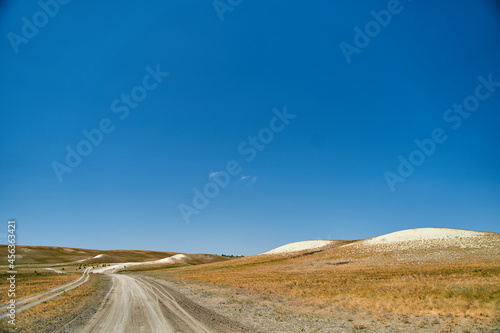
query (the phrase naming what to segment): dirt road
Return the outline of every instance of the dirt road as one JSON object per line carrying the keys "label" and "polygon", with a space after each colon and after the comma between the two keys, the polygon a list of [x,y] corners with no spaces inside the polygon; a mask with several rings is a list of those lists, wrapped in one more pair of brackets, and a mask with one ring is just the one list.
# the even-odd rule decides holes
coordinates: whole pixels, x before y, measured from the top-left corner
{"label": "dirt road", "polygon": [[113,285],[102,307],[80,332],[88,333],[93,332],[142,332],[146,333],[153,332],[188,332],[192,333],[221,332],[251,332],[239,324],[197,304],[176,291],[151,278],[116,274],[109,275],[113,280]]}

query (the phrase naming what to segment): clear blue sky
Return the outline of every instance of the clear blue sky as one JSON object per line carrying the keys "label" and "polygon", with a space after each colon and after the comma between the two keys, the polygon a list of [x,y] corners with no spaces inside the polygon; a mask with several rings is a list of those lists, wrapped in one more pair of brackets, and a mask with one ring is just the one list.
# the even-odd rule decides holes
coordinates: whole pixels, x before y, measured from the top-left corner
{"label": "clear blue sky", "polygon": [[[18,219],[18,244],[67,246],[103,249],[142,249],[188,252],[256,254],[293,241],[320,239],[358,239],[416,227],[447,227],[500,232],[500,87],[479,87],[478,76],[500,83],[500,7],[497,1],[401,1],[397,8],[389,1],[311,1],[244,1],[219,15],[211,1],[107,1],[97,5],[75,0],[46,9],[53,15],[37,14],[42,8],[34,1],[10,1],[0,4],[0,216],[5,222],[10,218]],[[193,187],[202,190],[233,159],[241,171],[187,224],[178,208],[181,203],[193,206]],[[435,128],[441,128],[448,140],[436,144],[435,151],[391,190],[384,173],[398,175],[399,155],[407,159],[417,147],[414,141],[428,139]],[[74,150],[85,137],[82,131],[98,128],[103,120],[114,131],[103,134],[102,142],[59,180],[53,167],[54,161],[65,165],[68,145]],[[249,150],[248,137],[259,133],[268,140],[270,121],[285,108],[294,118],[277,133],[249,163],[250,153],[240,154],[238,147]],[[369,24],[373,38],[346,59],[340,46],[342,42],[355,47],[355,26],[364,31],[366,24],[375,19],[371,13],[389,8],[395,12],[385,27]],[[476,93],[478,88],[483,100],[468,98],[476,109],[465,117],[446,111]],[[129,107],[121,98],[144,82],[152,90],[135,89],[140,102]],[[158,66],[164,77],[145,77]],[[39,32],[35,33],[26,26],[37,19]]]}

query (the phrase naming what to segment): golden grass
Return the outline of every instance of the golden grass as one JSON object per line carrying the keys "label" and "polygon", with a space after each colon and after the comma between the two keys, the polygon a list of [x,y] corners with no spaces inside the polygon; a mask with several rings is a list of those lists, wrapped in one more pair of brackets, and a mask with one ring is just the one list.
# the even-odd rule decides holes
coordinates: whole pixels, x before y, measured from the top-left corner
{"label": "golden grass", "polygon": [[92,274],[88,282],[57,297],[21,312],[16,315],[16,323],[15,327],[8,324],[5,318],[0,323],[0,332],[43,332],[50,331],[61,325],[61,323],[68,323],[85,310],[91,313],[95,312],[102,301],[102,297],[95,297],[99,293],[103,294],[109,284],[109,279],[105,276],[98,274]]}
{"label": "golden grass", "polygon": [[270,266],[254,267],[251,271],[243,268],[217,271],[177,270],[170,273],[176,276],[214,284],[245,288],[263,294],[276,295],[302,304],[306,303],[319,308],[331,307],[342,308],[358,308],[370,311],[408,315],[440,315],[465,316],[479,319],[496,318],[500,317],[500,265],[491,264],[487,267],[468,266],[462,265],[437,268],[433,266],[384,268],[362,267],[333,267],[317,269],[283,271]]}
{"label": "golden grass", "polygon": [[157,277],[173,277],[193,280],[214,285],[236,287],[259,293],[265,297],[277,296],[298,307],[308,306],[323,312],[332,312],[348,309],[357,309],[380,315],[389,314],[423,316],[421,315],[444,316],[492,322],[500,318],[500,260],[487,257],[489,249],[485,249],[485,255],[478,255],[479,250],[466,252],[462,249],[447,249],[446,256],[460,254],[460,260],[429,260],[418,262],[410,260],[394,260],[403,255],[412,255],[411,251],[387,252],[380,251],[372,252],[357,251],[349,248],[334,249],[308,255],[303,253],[283,256],[256,256],[194,267],[157,271],[152,274]]}
{"label": "golden grass", "polygon": [[[27,297],[42,293],[49,290],[66,284],[75,281],[81,274],[77,274],[73,272],[68,274],[60,274],[43,269],[35,271],[33,270],[23,270],[17,271],[15,285],[16,283],[15,299],[20,300]],[[0,306],[9,301],[8,293],[9,285],[7,279],[10,275],[6,273],[0,273],[0,280],[6,282],[0,284]]]}

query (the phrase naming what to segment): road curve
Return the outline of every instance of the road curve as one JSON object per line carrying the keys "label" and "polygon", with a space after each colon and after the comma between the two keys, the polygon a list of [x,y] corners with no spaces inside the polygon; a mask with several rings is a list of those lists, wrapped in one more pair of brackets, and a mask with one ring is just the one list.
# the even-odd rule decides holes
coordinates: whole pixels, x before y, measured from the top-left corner
{"label": "road curve", "polygon": [[105,304],[93,317],[80,332],[84,333],[97,332],[136,332],[140,333],[159,332],[165,333],[172,332],[206,333],[213,332],[250,332],[237,323],[195,303],[176,291],[151,278],[116,274],[109,274],[113,284],[108,299],[104,300]]}

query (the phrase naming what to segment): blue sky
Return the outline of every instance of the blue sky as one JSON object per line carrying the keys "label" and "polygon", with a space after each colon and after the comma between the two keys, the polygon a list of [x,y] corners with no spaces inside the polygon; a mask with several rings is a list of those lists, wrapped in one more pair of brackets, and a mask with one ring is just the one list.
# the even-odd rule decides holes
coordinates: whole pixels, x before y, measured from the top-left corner
{"label": "blue sky", "polygon": [[[220,1],[217,10],[212,2],[158,1],[110,1],[96,5],[74,1],[49,7],[50,15],[40,14],[40,3],[24,1],[4,1],[0,8],[0,218],[18,220],[18,244],[65,246],[104,249],[143,249],[186,252],[256,254],[293,241],[320,239],[358,239],[416,227],[447,227],[500,232],[500,87],[494,87],[500,80],[500,6],[494,0],[429,2],[419,1],[369,1],[354,4],[350,1],[276,2],[243,0],[221,13],[230,2]],[[56,176],[54,161],[66,166],[67,145],[75,150],[85,137],[81,131],[99,129],[103,120],[108,130],[72,170]],[[236,161],[240,170],[201,210],[193,206],[194,188],[201,190],[225,169],[228,161]],[[398,173],[399,155],[408,161],[417,146],[413,141],[430,139],[437,128],[447,137],[428,154],[414,152],[414,171],[406,177]],[[249,136],[260,137],[267,142],[250,163],[238,147],[250,148]],[[340,46],[343,42],[356,48],[356,27],[366,34],[369,39],[346,58]],[[270,121],[284,110],[296,118],[274,122],[284,129],[269,136]],[[467,100],[475,109],[464,117],[448,109]],[[181,203],[197,211],[187,224],[180,210]],[[390,14],[390,22],[370,24],[375,19],[371,11]],[[122,96],[133,93],[141,101],[127,105]],[[386,171],[405,180],[389,186]],[[36,36],[25,24],[38,21]],[[150,72],[169,73],[155,80]],[[491,82],[489,88],[481,85],[480,77]],[[474,97],[478,88],[483,98]]]}

